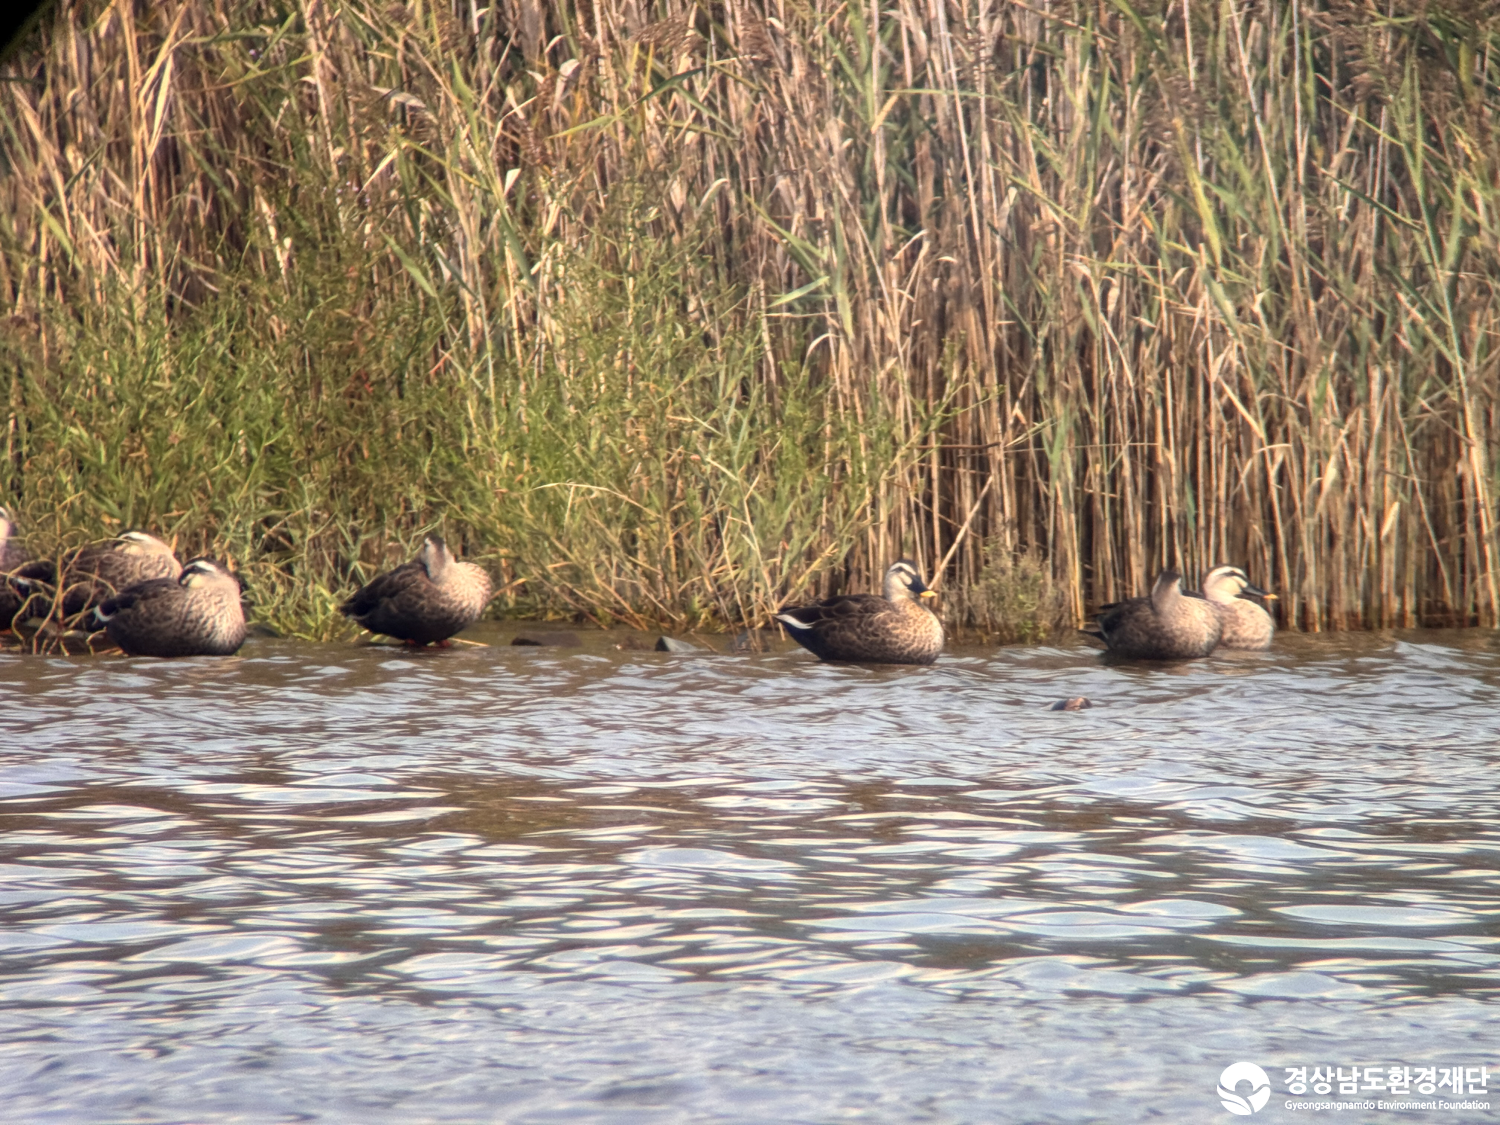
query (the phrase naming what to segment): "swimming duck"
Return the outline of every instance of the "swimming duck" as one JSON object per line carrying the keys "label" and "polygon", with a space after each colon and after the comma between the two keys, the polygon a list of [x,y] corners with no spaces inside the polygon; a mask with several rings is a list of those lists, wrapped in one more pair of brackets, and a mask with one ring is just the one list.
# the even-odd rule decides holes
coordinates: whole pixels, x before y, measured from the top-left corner
{"label": "swimming duck", "polygon": [[1219,647],[1231,649],[1257,650],[1269,648],[1275,631],[1274,619],[1262,606],[1242,595],[1247,594],[1270,598],[1276,597],[1252,584],[1242,569],[1228,565],[1222,565],[1210,570],[1203,580],[1203,594],[1220,615],[1223,627]]}
{"label": "swimming duck", "polygon": [[[62,617],[73,617],[134,586],[155,579],[177,579],[183,570],[169,545],[142,531],[128,531],[113,539],[86,545],[67,554],[62,561],[62,577],[59,583],[57,566],[50,560],[38,560],[20,567],[15,582],[29,592],[38,593],[41,586],[60,587]],[[84,622],[90,627],[102,627],[91,614]]]}
{"label": "swimming duck", "polygon": [[247,635],[238,580],[221,565],[206,558],[192,559],[176,578],[156,578],[134,585],[102,602],[93,615],[112,641],[130,655],[165,657],[235,654]]}
{"label": "swimming duck", "polygon": [[834,597],[815,604],[777,613],[776,618],[785,626],[791,638],[823,660],[874,663],[931,664],[943,648],[944,636],[940,620],[919,600],[937,595],[925,585],[913,562],[902,559],[889,567],[884,577],[884,595],[847,595]]}
{"label": "swimming duck", "polygon": [[1102,639],[1111,652],[1135,659],[1172,660],[1194,659],[1208,656],[1219,642],[1223,628],[1219,613],[1204,597],[1183,593],[1181,574],[1169,568],[1158,576],[1148,597],[1135,598],[1102,607],[1090,632]]}
{"label": "swimming duck", "polygon": [[456,560],[441,537],[430,536],[415,559],[373,579],[340,606],[340,611],[373,633],[393,637],[414,645],[442,642],[478,620],[490,598],[492,586],[488,574],[478,565]]}

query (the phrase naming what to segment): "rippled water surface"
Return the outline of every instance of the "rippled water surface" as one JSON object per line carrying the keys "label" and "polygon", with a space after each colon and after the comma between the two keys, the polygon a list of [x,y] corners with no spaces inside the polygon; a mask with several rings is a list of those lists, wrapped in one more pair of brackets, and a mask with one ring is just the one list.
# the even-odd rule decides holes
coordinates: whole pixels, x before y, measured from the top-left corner
{"label": "rippled water surface", "polygon": [[[1277,1095],[1257,1120],[1285,1119],[1282,1066],[1495,1065],[1500,1041],[1500,845],[1495,796],[1500,720],[1500,644],[1481,631],[1280,639],[1274,651],[1174,667],[1106,666],[1089,649],[956,649],[930,669],[819,666],[803,653],[673,655],[617,650],[620,634],[588,636],[582,649],[509,648],[510,630],[495,626],[488,646],[426,652],[253,640],[237,659],[173,661],[0,657],[0,1084],[8,1121],[1023,1122],[1228,1121],[1214,1088],[1225,1065],[1247,1059],[1270,1070]],[[1091,697],[1089,711],[1051,712],[1056,699]],[[1442,1120],[1500,1120],[1481,1109]]]}

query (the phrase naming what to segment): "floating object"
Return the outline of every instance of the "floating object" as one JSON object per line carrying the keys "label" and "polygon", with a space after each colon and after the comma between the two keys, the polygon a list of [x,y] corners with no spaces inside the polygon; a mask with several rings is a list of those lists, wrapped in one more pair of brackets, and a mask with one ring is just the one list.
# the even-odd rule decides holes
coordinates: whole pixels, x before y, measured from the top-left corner
{"label": "floating object", "polygon": [[1275,595],[1253,585],[1242,569],[1228,565],[1221,565],[1208,572],[1203,581],[1203,595],[1215,608],[1222,620],[1222,633],[1218,647],[1241,650],[1262,650],[1270,647],[1275,631],[1274,619],[1266,609],[1245,595],[1275,599]]}
{"label": "floating object", "polygon": [[659,637],[653,649],[658,652],[677,653],[682,654],[699,652],[704,651],[700,646],[675,638],[663,635]]}
{"label": "floating object", "polygon": [[478,619],[490,599],[492,586],[488,574],[476,564],[455,560],[441,537],[429,536],[415,559],[374,578],[340,606],[340,611],[374,634],[389,636],[417,646],[443,642]]}
{"label": "floating object", "polygon": [[884,581],[884,595],[844,595],[776,614],[794,640],[823,660],[874,663],[931,664],[943,648],[943,628],[937,616],[918,599],[937,596],[925,584],[912,561],[901,559],[887,570]]}
{"label": "floating object", "polygon": [[241,646],[247,633],[238,580],[221,565],[204,557],[189,561],[178,578],[158,578],[137,584],[105,600],[95,611],[95,616],[111,641],[129,655],[164,657],[233,655]]}
{"label": "floating object", "polygon": [[1101,639],[1112,653],[1135,659],[1166,660],[1196,659],[1209,655],[1219,642],[1223,627],[1218,611],[1203,597],[1183,592],[1181,574],[1169,568],[1158,576],[1148,597],[1135,598],[1102,607],[1092,627],[1083,631]]}
{"label": "floating object", "polygon": [[1088,698],[1080,696],[1054,702],[1050,707],[1050,711],[1079,711],[1092,708],[1094,706]]}
{"label": "floating object", "polygon": [[555,647],[572,648],[581,647],[581,640],[577,633],[559,631],[536,634],[527,634],[519,635],[511,641],[511,646]]}

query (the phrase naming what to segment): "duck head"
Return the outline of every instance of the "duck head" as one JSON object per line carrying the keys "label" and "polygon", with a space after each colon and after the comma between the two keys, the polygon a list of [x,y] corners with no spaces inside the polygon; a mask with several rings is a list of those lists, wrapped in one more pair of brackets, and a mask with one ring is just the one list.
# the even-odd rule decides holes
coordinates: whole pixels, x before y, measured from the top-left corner
{"label": "duck head", "polygon": [[1245,573],[1240,568],[1228,565],[1221,565],[1211,570],[1204,577],[1202,585],[1203,594],[1208,600],[1222,604],[1227,604],[1243,594],[1272,598],[1276,596],[1252,584]]}
{"label": "duck head", "polygon": [[120,550],[128,554],[138,555],[157,554],[171,555],[173,551],[170,545],[143,531],[131,530],[122,533],[115,541]]}
{"label": "duck head", "polygon": [[914,562],[905,558],[891,565],[887,570],[884,581],[884,592],[887,599],[894,601],[904,597],[916,599],[936,597],[936,592],[926,586]]}
{"label": "duck head", "polygon": [[240,589],[239,579],[220,563],[205,557],[198,557],[185,564],[178,580],[180,585],[191,589],[214,585],[232,585],[236,590]]}

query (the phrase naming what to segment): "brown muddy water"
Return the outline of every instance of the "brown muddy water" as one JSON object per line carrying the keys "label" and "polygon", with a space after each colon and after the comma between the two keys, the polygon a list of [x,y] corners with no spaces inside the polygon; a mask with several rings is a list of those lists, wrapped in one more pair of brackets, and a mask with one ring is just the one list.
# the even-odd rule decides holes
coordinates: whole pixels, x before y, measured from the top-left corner
{"label": "brown muddy water", "polygon": [[[589,635],[580,649],[508,647],[514,627],[470,633],[495,646],[422,652],[253,640],[231,660],[0,657],[0,1081],[6,1121],[25,1122],[951,1122],[1232,1121],[1215,1092],[1225,1066],[1247,1060],[1267,1070],[1274,1095],[1256,1120],[1295,1120],[1286,1068],[1413,1067],[1460,1068],[1500,1085],[1500,841],[1495,792],[1500,739],[1500,642],[1482,631],[1280,638],[1274,651],[1171,667],[1109,666],[1087,648],[954,648],[933,668],[833,667],[798,651],[684,656],[616,650],[623,633]],[[1500,1110],[1312,1114],[1313,1119],[1500,1121]],[[1048,706],[1078,694],[1097,706],[1070,714]]]}

